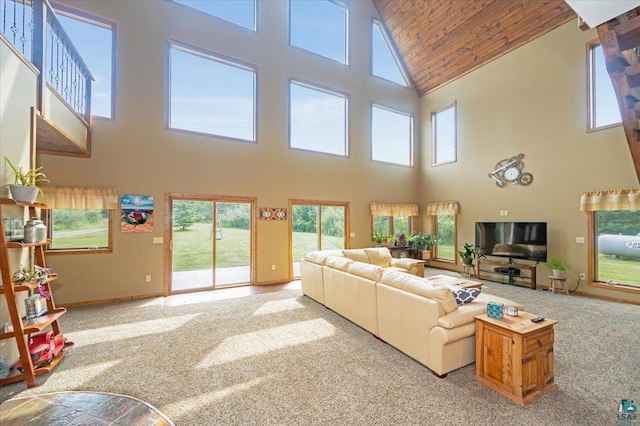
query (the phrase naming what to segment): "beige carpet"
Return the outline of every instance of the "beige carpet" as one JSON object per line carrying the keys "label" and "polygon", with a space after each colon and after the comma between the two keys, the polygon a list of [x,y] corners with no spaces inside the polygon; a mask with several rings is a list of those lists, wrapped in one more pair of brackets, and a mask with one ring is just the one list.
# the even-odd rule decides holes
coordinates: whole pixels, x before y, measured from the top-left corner
{"label": "beige carpet", "polygon": [[330,424],[387,425],[391,424],[422,425],[498,424],[537,425],[616,425],[617,408],[623,398],[640,401],[639,307],[488,282],[485,291],[522,302],[528,310],[560,321],[556,327],[555,374],[559,389],[523,408],[475,380],[475,364],[450,373],[446,379],[435,378],[428,369],[295,290],[262,294],[241,298],[168,307],[159,299],[71,309],[62,319],[62,327],[77,346],[53,373],[39,378],[40,386],[27,391],[24,382],[0,388],[0,402],[13,397],[68,390],[109,392],[134,396],[157,407],[178,425],[258,424],[289,425]]}

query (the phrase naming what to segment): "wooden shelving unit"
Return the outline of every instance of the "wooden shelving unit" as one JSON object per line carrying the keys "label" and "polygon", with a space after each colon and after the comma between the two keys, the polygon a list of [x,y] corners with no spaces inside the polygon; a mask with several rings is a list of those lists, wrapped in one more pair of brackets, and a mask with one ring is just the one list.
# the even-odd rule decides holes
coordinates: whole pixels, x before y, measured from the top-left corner
{"label": "wooden shelving unit", "polygon": [[0,198],[0,269],[3,285],[0,289],[0,294],[4,294],[10,317],[10,330],[1,330],[0,335],[0,340],[9,339],[15,339],[23,371],[14,368],[8,377],[0,380],[0,386],[24,380],[29,388],[37,386],[37,376],[48,373],[53,370],[73,346],[73,342],[66,342],[63,350],[56,355],[54,359],[43,365],[34,366],[28,347],[29,336],[34,333],[38,333],[50,327],[56,336],[61,334],[59,322],[60,317],[66,313],[66,309],[55,305],[51,283],[56,280],[57,276],[52,277],[46,281],[45,285],[51,296],[47,301],[47,312],[36,319],[28,320],[21,316],[17,303],[17,295],[21,292],[27,292],[31,295],[37,284],[13,283],[13,272],[9,258],[9,250],[29,250],[29,260],[30,266],[37,265],[45,267],[44,247],[51,241],[36,244],[8,241],[6,235],[4,227],[3,205],[14,205],[28,209],[30,217],[39,217],[38,210],[46,209],[46,205],[38,203],[32,204],[23,204],[7,198]]}

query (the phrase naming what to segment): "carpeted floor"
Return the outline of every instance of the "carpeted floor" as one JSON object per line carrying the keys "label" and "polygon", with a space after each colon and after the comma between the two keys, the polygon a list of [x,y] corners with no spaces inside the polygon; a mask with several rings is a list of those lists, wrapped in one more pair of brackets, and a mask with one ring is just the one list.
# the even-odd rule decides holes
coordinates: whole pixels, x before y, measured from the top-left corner
{"label": "carpeted floor", "polygon": [[555,374],[558,389],[524,408],[475,380],[475,364],[450,373],[445,379],[437,379],[428,369],[353,324],[295,290],[261,294],[244,298],[170,306],[162,298],[70,309],[61,321],[66,334],[77,346],[53,373],[39,378],[40,386],[26,390],[24,382],[0,388],[0,400],[57,391],[74,390],[109,392],[134,396],[155,406],[178,425],[248,424],[309,425],[317,424],[402,425],[516,424],[521,425],[616,425],[617,408],[623,398],[640,401],[639,339],[640,307],[487,282],[483,291],[521,302],[529,312],[556,319]]}

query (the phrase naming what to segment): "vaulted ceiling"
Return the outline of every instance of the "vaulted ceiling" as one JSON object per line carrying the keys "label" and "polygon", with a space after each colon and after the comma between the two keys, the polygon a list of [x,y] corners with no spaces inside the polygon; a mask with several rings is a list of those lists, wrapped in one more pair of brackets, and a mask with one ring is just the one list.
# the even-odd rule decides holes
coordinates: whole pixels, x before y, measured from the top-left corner
{"label": "vaulted ceiling", "polygon": [[391,36],[420,96],[436,89],[449,82],[577,17],[575,13],[564,0],[373,0],[375,5]]}

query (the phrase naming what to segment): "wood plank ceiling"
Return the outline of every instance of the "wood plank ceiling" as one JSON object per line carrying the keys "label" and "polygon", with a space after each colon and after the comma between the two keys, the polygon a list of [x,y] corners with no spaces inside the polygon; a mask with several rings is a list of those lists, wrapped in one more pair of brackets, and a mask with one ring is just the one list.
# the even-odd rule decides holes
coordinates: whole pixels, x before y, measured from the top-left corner
{"label": "wood plank ceiling", "polygon": [[564,0],[372,0],[386,26],[410,75],[418,94],[422,96],[506,53],[577,17],[575,13]]}

